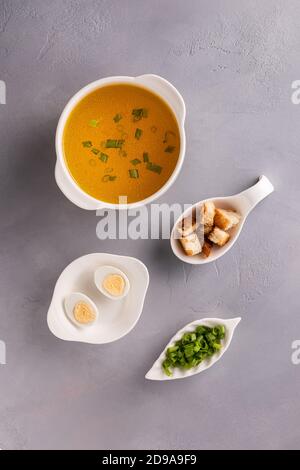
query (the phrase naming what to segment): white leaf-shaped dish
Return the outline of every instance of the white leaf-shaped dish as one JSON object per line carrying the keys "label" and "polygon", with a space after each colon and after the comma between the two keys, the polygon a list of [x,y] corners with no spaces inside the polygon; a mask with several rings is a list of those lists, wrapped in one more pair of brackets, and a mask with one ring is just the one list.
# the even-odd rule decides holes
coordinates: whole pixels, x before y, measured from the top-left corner
{"label": "white leaf-shaped dish", "polygon": [[[102,344],[115,341],[126,335],[133,329],[141,315],[149,281],[149,275],[146,266],[136,258],[105,253],[93,253],[81,257],[75,260],[66,267],[59,277],[55,286],[47,318],[49,328],[54,335],[61,339],[69,341],[76,341],[95,344]],[[101,265],[108,265],[120,269],[128,278],[130,282],[130,289],[126,297],[118,301],[114,301],[104,297],[97,289],[94,282],[94,273]],[[73,292],[81,292],[87,295],[95,304],[99,312],[98,317],[94,324],[86,328],[79,328],[71,322],[65,313],[64,304],[65,298]]]}
{"label": "white leaf-shaped dish", "polygon": [[[185,378],[199,373],[207,369],[217,362],[223,355],[230,345],[234,331],[241,319],[240,317],[231,319],[207,318],[194,321],[188,324],[176,333],[167,345],[159,357],[155,362],[150,370],[146,374],[145,378],[151,380],[171,380]],[[193,332],[198,325],[213,327],[217,325],[224,325],[225,329],[225,338],[221,341],[222,347],[220,351],[215,353],[214,355],[207,359],[202,361],[198,366],[190,369],[184,369],[176,368],[172,369],[172,376],[167,376],[162,369],[162,363],[165,358],[166,350],[182,337],[183,334],[189,332]]]}

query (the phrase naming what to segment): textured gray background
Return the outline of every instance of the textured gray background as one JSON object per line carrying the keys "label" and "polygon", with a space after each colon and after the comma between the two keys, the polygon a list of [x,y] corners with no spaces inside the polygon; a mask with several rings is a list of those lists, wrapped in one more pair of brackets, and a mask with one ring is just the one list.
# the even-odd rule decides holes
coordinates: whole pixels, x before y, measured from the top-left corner
{"label": "textured gray background", "polygon": [[[299,282],[300,194],[299,178],[300,164],[300,107],[291,103],[291,81],[300,78],[300,1],[245,0],[185,1],[176,0],[42,1],[0,0],[0,78],[7,82],[7,106],[0,105],[1,225],[0,267],[1,285],[0,339],[7,343],[7,365],[0,367],[0,447],[12,449],[52,448],[188,448],[192,449],[297,448],[300,442],[300,367],[291,364],[291,342],[300,338]],[[54,136],[57,120],[66,101],[83,85],[100,77],[118,74],[138,75],[144,73],[158,73],[173,82],[183,95],[187,106],[187,145],[186,160],[177,182],[159,202],[191,203],[208,196],[233,194],[251,185],[259,174],[265,173],[275,185],[277,191],[257,207],[250,217],[235,248],[218,262],[197,268],[182,264],[171,253],[168,241],[99,241],[96,236],[96,216],[72,205],[57,189],[53,175],[55,161]],[[118,342],[103,347],[58,341],[47,329],[46,316],[55,281],[64,267],[79,256],[96,250],[137,256],[149,267],[151,280],[143,314],[134,331]],[[171,335],[184,324],[208,314],[228,317],[242,315],[242,320],[230,349],[219,363],[207,372],[187,380],[165,383],[145,382],[144,375]]]}

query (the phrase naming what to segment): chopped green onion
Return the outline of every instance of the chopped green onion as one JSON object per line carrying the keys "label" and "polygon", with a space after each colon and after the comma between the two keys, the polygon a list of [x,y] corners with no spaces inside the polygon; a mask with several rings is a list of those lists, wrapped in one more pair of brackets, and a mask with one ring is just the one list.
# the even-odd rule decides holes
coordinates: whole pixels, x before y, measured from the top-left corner
{"label": "chopped green onion", "polygon": [[164,360],[162,364],[163,369],[166,375],[168,376],[172,376],[172,371],[171,373],[170,368],[172,364],[169,360]]}
{"label": "chopped green onion", "polygon": [[91,150],[93,154],[94,153],[96,155],[101,151],[96,148],[92,148]]}
{"label": "chopped green onion", "polygon": [[107,174],[103,176],[102,179],[103,182],[114,181],[116,181],[114,180],[118,177],[110,175]]}
{"label": "chopped green onion", "polygon": [[139,173],[137,169],[129,169],[129,174],[130,178],[137,179],[139,178]]}
{"label": "chopped green onion", "polygon": [[149,162],[149,154],[146,152],[144,152],[143,155],[143,161],[145,162]]}
{"label": "chopped green onion", "polygon": [[151,162],[148,162],[146,166],[147,169],[154,172],[158,174],[160,174],[162,170],[162,167]]}
{"label": "chopped green onion", "polygon": [[164,138],[163,143],[167,143],[169,139],[169,136],[172,135],[175,137],[175,133],[172,131],[166,131],[164,135]]}
{"label": "chopped green onion", "polygon": [[142,161],[138,159],[135,159],[131,160],[131,163],[134,165],[140,164],[141,162]]}
{"label": "chopped green onion", "polygon": [[138,128],[137,128],[135,132],[135,137],[138,141],[142,135],[142,130]]}
{"label": "chopped green onion", "polygon": [[137,109],[133,109],[132,111],[133,121],[138,121],[142,119],[142,118],[146,118],[148,117],[148,113],[147,109],[143,108],[139,108]]}
{"label": "chopped green onion", "polygon": [[208,358],[222,349],[223,345],[221,342],[225,337],[225,329],[224,325],[217,325],[213,328],[202,325],[200,325],[192,332],[185,333],[175,344],[168,348],[166,352],[165,358],[162,363],[162,369],[167,376],[172,376],[172,368],[181,368],[190,369],[199,365],[204,360]]}
{"label": "chopped green onion", "polygon": [[124,142],[124,140],[111,139],[107,139],[105,145],[106,148],[121,148]]}
{"label": "chopped green onion", "polygon": [[114,117],[113,119],[115,123],[117,123],[122,119],[122,115],[119,113],[117,113]]}
{"label": "chopped green onion", "polygon": [[83,147],[87,147],[88,148],[92,147],[92,142],[90,141],[83,141],[82,143]]}
{"label": "chopped green onion", "polygon": [[171,145],[167,146],[165,149],[165,152],[170,153],[171,153],[175,150],[175,146],[169,146]]}
{"label": "chopped green onion", "polygon": [[98,127],[99,123],[99,120],[93,119],[89,121],[89,125],[90,127],[94,127],[94,128]]}
{"label": "chopped green onion", "polygon": [[109,156],[106,154],[102,152],[101,153],[99,157],[100,160],[105,163],[108,161]]}

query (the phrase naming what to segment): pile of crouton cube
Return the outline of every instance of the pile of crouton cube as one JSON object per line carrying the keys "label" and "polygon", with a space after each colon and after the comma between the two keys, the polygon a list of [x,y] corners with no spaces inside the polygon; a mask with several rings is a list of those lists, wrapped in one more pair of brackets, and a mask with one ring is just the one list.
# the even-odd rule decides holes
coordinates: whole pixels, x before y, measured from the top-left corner
{"label": "pile of crouton cube", "polygon": [[196,213],[189,217],[182,219],[177,227],[179,234],[179,239],[187,256],[193,256],[199,254],[206,258],[210,256],[213,245],[221,247],[227,243],[230,237],[230,233],[227,232],[238,224],[241,218],[240,214],[232,210],[216,208],[213,201],[205,201],[201,206],[196,209]]}

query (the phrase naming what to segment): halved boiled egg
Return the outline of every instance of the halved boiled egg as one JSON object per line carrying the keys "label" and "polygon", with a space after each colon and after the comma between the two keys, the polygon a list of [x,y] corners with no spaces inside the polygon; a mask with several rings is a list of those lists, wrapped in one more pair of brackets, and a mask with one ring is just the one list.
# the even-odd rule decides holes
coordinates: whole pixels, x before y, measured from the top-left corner
{"label": "halved boiled egg", "polygon": [[130,288],[130,284],[127,276],[119,269],[115,267],[111,266],[104,265],[97,268],[94,274],[94,278],[95,284],[99,291],[104,295],[109,298],[113,300],[118,300],[124,298],[128,293]]}
{"label": "halved boiled egg", "polygon": [[87,296],[79,292],[75,292],[70,294],[65,298],[64,303],[65,311],[67,316],[71,322],[77,326],[82,327],[92,325],[97,320],[98,316],[98,309],[93,301]]}

